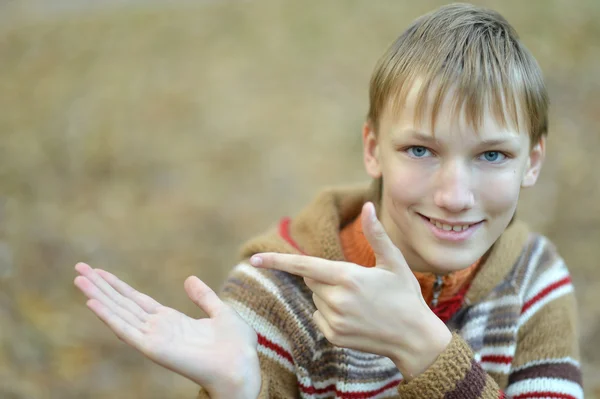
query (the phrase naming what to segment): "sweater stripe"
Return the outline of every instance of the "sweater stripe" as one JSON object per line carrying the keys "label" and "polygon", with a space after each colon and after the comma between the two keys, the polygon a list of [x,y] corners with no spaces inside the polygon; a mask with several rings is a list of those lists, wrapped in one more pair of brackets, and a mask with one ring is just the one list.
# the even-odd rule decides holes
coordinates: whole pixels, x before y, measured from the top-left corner
{"label": "sweater stripe", "polygon": [[486,385],[486,374],[473,358],[470,367],[463,379],[458,382],[455,389],[445,394],[444,399],[464,399],[466,395],[469,397],[476,398],[480,397]]}
{"label": "sweater stripe", "polygon": [[393,396],[395,395],[395,388],[400,384],[401,380],[399,379],[395,379],[378,388],[370,390],[363,390],[345,391],[337,387],[335,383],[326,386],[322,388],[316,388],[310,385],[304,385],[300,383],[299,387],[303,397],[312,397],[316,395],[327,397],[334,393],[336,398],[345,399],[364,399],[373,398],[371,399]]}
{"label": "sweater stripe", "polygon": [[541,273],[530,286],[522,287],[526,290],[523,299],[524,303],[529,301],[551,283],[558,281],[569,275],[568,271],[561,259],[552,259],[552,263],[549,264],[546,269],[538,272]]}
{"label": "sweater stripe", "polygon": [[286,351],[280,346],[267,339],[266,337],[260,334],[257,334],[258,340],[258,345],[260,345],[267,349],[274,351],[278,355],[293,365],[294,362],[291,354]]}
{"label": "sweater stripe", "polygon": [[531,299],[524,304],[522,311],[522,313],[526,313],[530,308],[556,290],[571,283],[571,276],[567,276],[549,285]]}
{"label": "sweater stripe", "polygon": [[581,368],[580,367],[580,363],[576,360],[571,357],[561,357],[563,358],[544,359],[536,360],[522,365],[513,369],[513,372],[518,372],[525,369],[536,366],[541,365],[545,365],[562,364],[562,363],[570,365],[577,369]]}
{"label": "sweater stripe", "polygon": [[550,378],[566,379],[578,384],[581,386],[582,382],[581,374],[579,372],[579,368],[571,363],[549,363],[545,364],[539,364],[511,373],[509,380],[510,385],[511,384],[525,380],[530,380],[541,377]]}
{"label": "sweater stripe", "polygon": [[295,249],[302,254],[306,254],[298,245],[295,240],[291,237],[290,226],[291,222],[291,218],[287,217],[281,219],[279,226],[279,235],[289,244]]}
{"label": "sweater stripe", "polygon": [[[238,272],[252,279],[266,291],[271,294],[282,307],[288,317],[291,317],[297,326],[301,326],[306,324],[306,320],[300,320],[300,315],[292,308],[290,303],[282,293],[280,287],[277,286],[273,279],[264,275],[264,270],[259,270],[247,263],[243,262],[237,265],[234,272]],[[305,339],[312,340],[312,338],[304,328],[300,328],[299,333],[305,334]]]}
{"label": "sweater stripe", "polygon": [[481,357],[480,362],[482,366],[486,371],[507,374],[510,372],[510,367],[513,360],[513,355],[515,352],[515,345],[509,345],[505,346],[486,346],[480,351]]}
{"label": "sweater stripe", "polygon": [[522,312],[518,327],[523,327],[529,319],[547,304],[557,299],[573,292],[573,287],[571,283],[571,278],[568,276],[563,279],[556,282],[545,288],[540,294],[535,296],[532,300],[526,303]]}
{"label": "sweater stripe", "polygon": [[540,399],[544,398],[571,399],[583,399],[583,390],[580,384],[568,380],[555,378],[535,378],[516,382],[509,385],[506,391],[510,398],[515,399]]}
{"label": "sweater stripe", "polygon": [[258,342],[258,352],[275,361],[289,371],[294,372],[294,363],[289,346],[284,338],[274,326],[243,304],[234,300],[227,301],[246,321],[251,321],[251,325],[257,334]]}

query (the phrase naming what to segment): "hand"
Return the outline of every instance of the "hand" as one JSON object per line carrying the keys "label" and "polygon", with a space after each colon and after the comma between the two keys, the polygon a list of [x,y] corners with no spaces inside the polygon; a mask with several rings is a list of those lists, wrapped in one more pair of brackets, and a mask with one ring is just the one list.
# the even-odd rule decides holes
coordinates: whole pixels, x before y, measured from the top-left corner
{"label": "hand", "polygon": [[254,330],[244,322],[234,309],[223,303],[209,287],[196,277],[189,277],[183,285],[190,299],[208,314],[209,318],[193,319],[176,310],[162,305],[150,297],[135,290],[112,274],[100,269],[94,269],[83,263],[79,263],[74,267],[80,274],[73,282],[88,297],[87,306],[122,340],[158,364],[194,381],[206,389],[212,398],[257,398],[261,384],[259,363],[256,350],[257,336]]}
{"label": "hand", "polygon": [[390,357],[407,380],[411,379],[425,371],[448,345],[452,335],[442,321],[429,309],[422,296],[419,284],[400,251],[391,241],[377,217],[372,202],[363,206],[361,215],[364,232],[376,255],[376,267],[366,268],[352,263],[327,260],[310,256],[270,253],[264,253],[253,256],[250,261],[254,266],[281,270],[303,277],[306,284],[312,291],[317,310],[314,314],[314,321],[327,339],[335,345]]}

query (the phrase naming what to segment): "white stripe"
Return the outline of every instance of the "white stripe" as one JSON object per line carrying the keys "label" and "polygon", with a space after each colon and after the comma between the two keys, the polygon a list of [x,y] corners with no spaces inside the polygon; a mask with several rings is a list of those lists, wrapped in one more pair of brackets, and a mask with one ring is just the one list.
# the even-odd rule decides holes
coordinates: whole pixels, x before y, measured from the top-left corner
{"label": "white stripe", "polygon": [[506,394],[509,396],[521,395],[526,393],[539,392],[547,392],[567,394],[579,399],[584,399],[582,387],[578,384],[568,380],[552,378],[536,378],[521,381],[511,384],[506,390]]}
{"label": "white stripe", "polygon": [[287,351],[291,353],[291,347],[281,332],[267,320],[259,315],[250,308],[236,300],[229,299],[228,301],[235,310],[254,328],[257,333],[269,338],[270,341],[280,346]]}
{"label": "white stripe", "polygon": [[[292,355],[291,347],[279,330],[266,320],[257,314],[252,310],[243,304],[237,301],[229,299],[227,302],[254,328],[257,333],[262,335],[270,341],[282,347],[287,352]],[[257,351],[267,357],[275,361],[292,373],[294,373],[295,369],[293,364],[273,350],[258,344]]]}
{"label": "white stripe", "polygon": [[286,359],[282,357],[275,351],[267,347],[258,344],[257,352],[281,365],[285,369],[292,373],[295,373],[295,369],[293,365]]}
{"label": "white stripe", "polygon": [[480,338],[485,329],[486,336],[493,336],[497,334],[503,335],[509,333],[516,337],[517,329],[516,325],[512,325],[509,327],[487,328],[484,326],[478,330],[472,329],[467,331],[461,332],[461,336],[468,341],[476,338]]}
{"label": "white stripe", "polygon": [[484,346],[479,352],[484,356],[508,356],[513,357],[515,353],[516,347],[516,343],[515,345],[495,346]]}
{"label": "white stripe", "polygon": [[[332,378],[321,381],[312,381],[312,378],[298,376],[298,380],[301,385],[305,387],[313,387],[316,389],[322,389],[334,384],[336,389],[341,393],[356,392],[370,392],[378,390],[384,386],[398,379],[400,375],[382,381],[378,381],[374,383],[346,383],[337,378]],[[302,393],[301,397],[306,398],[326,398],[331,397],[334,393],[334,389],[331,389],[326,392],[319,394],[312,394]],[[372,398],[383,398],[397,395],[397,386],[394,386],[376,395],[372,396]],[[302,370],[305,375],[307,370]]]}
{"label": "white stripe", "polygon": [[470,318],[470,320],[465,323],[461,330],[464,334],[470,334],[470,330],[474,330],[476,334],[481,335],[480,329],[487,327],[487,319],[495,308],[507,306],[521,306],[522,302],[518,296],[514,295],[508,295],[492,300],[488,300],[475,305],[469,313],[469,314],[473,314],[477,313],[478,315]]}
{"label": "white stripe", "polygon": [[[547,240],[542,235],[537,239],[542,242],[538,245],[537,244],[537,249],[531,255],[529,261],[526,266],[527,268],[525,276],[521,285],[521,290],[527,290],[530,281],[532,277],[539,262],[539,259],[547,246]],[[526,292],[522,291],[520,293],[520,297],[523,298]],[[534,247],[538,242],[534,242]]]}
{"label": "white stripe", "polygon": [[498,373],[509,374],[511,367],[512,360],[508,365],[506,363],[488,362],[480,359],[484,356],[506,356],[512,358],[514,357],[516,349],[516,343],[515,345],[501,346],[485,346],[479,351],[480,355],[479,361],[483,369],[487,372],[493,372]]}
{"label": "white stripe", "polygon": [[492,373],[504,374],[509,375],[510,371],[511,364],[503,364],[487,362],[481,362],[481,367],[488,373]]}
{"label": "white stripe", "polygon": [[315,351],[314,353],[313,362],[318,362],[320,368],[331,364],[337,368],[341,367],[340,363],[334,360],[332,361],[328,359],[332,359],[327,352],[334,352],[335,358],[339,358],[340,353],[345,357],[351,358],[355,364],[345,363],[343,367],[352,372],[358,373],[366,370],[370,373],[379,373],[388,372],[391,370],[397,370],[396,366],[388,357],[379,356],[375,359],[366,361],[362,359],[357,359],[353,358],[349,349],[336,347],[332,347],[324,351]]}
{"label": "white stripe", "polygon": [[296,322],[297,331],[298,331],[304,334],[303,341],[307,342],[311,342],[312,340],[302,323],[298,318],[294,311],[291,308],[286,298],[282,295],[279,287],[271,280],[263,275],[259,270],[245,262],[242,262],[235,267],[234,270],[249,277],[259,283],[262,287],[273,295],[283,306],[285,310],[285,315],[290,317]]}
{"label": "white stripe", "polygon": [[565,278],[569,276],[569,273],[562,259],[557,259],[557,261],[547,270],[540,275],[527,291],[524,302],[525,303],[533,298],[545,289],[552,284]]}
{"label": "white stripe", "polygon": [[518,327],[520,328],[539,310],[547,304],[552,301],[563,296],[573,292],[573,288],[572,284],[568,284],[555,289],[552,291],[533,305],[524,313],[521,316],[518,323]]}

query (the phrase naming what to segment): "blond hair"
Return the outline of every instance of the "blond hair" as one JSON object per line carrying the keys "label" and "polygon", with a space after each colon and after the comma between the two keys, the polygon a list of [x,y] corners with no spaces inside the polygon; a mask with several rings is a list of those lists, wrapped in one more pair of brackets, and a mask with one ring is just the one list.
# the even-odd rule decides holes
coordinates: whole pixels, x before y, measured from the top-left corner
{"label": "blond hair", "polygon": [[[468,4],[457,3],[444,6],[417,19],[389,48],[377,63],[370,82],[370,104],[368,119],[377,133],[382,112],[389,107],[395,112],[401,109],[409,92],[417,80],[421,83],[417,97],[415,117],[420,120],[426,107],[431,105],[431,121],[433,129],[442,102],[450,89],[457,89],[453,99],[455,112],[463,110],[468,122],[477,130],[485,110],[489,109],[504,127],[512,123],[518,129],[527,128],[533,146],[548,130],[548,97],[541,70],[534,57],[520,41],[515,29],[498,12]],[[428,93],[433,86],[437,92],[431,104],[428,99]]]}

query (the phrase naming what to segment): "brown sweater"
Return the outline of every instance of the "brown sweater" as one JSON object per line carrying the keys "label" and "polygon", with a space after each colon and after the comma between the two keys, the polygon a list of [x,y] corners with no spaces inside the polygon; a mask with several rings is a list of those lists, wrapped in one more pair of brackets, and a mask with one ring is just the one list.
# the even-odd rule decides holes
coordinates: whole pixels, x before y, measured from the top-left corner
{"label": "brown sweater", "polygon": [[[253,268],[246,260],[254,253],[269,251],[307,254],[333,260],[345,260],[339,238],[340,228],[356,218],[364,202],[374,198],[373,193],[363,188],[331,189],[322,193],[294,219],[248,242],[243,248],[241,261],[231,273],[223,288],[221,297],[235,308],[258,333],[262,383],[260,398],[341,398],[352,399],[375,398],[520,398],[583,398],[576,330],[576,309],[572,286],[568,270],[550,242],[545,237],[530,233],[520,221],[513,222],[494,245],[471,283],[461,309],[447,324],[453,332],[452,342],[427,371],[407,383],[402,382],[402,375],[388,358],[334,346],[325,339],[311,319],[315,308],[310,292],[301,279],[283,272]],[[198,398],[207,398],[207,393],[201,390]]]}

